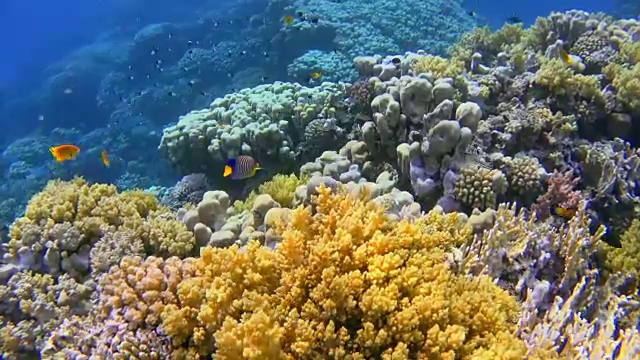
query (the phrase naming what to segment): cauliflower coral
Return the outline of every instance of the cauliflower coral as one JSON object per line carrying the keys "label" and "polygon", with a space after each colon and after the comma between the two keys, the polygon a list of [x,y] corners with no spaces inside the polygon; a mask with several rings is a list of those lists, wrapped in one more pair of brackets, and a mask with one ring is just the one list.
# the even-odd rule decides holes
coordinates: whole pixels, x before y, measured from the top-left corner
{"label": "cauliflower coral", "polygon": [[295,209],[288,224],[280,223],[275,229],[283,240],[274,251],[253,242],[241,250],[236,246],[226,249],[204,248],[194,264],[196,274],[177,285],[178,302],[166,305],[162,314],[162,326],[180,353],[206,356],[213,353],[216,359],[308,359],[331,358],[356,359],[374,358],[391,359],[421,358],[428,359],[522,359],[526,351],[525,343],[513,336],[518,310],[516,300],[485,277],[470,278],[454,273],[445,265],[446,249],[468,240],[470,231],[456,214],[442,215],[433,212],[416,222],[389,222],[385,217],[383,208],[369,201],[364,193],[359,198],[342,192],[335,194],[328,188],[320,187],[313,207]]}

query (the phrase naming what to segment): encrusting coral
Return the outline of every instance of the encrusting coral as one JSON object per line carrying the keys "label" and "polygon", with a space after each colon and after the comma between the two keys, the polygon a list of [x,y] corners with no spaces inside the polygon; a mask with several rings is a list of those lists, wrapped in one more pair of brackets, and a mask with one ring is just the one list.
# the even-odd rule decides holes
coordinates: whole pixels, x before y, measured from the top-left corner
{"label": "encrusting coral", "polygon": [[442,215],[431,213],[423,220],[413,223],[405,221],[390,224],[385,218],[383,208],[365,199],[367,194],[357,197],[341,192],[334,194],[329,188],[319,187],[313,213],[311,207],[295,209],[288,224],[280,223],[276,228],[283,240],[273,251],[252,241],[242,252],[236,246],[226,249],[204,248],[195,264],[196,276],[181,282],[177,288],[178,303],[165,305],[162,315],[162,326],[175,345],[197,350],[203,356],[213,352],[216,359],[298,359],[327,357],[360,359],[371,358],[409,358],[417,356],[432,359],[522,359],[526,349],[523,342],[512,336],[518,311],[516,300],[497,287],[487,277],[469,278],[451,273],[445,263],[445,248],[464,242],[471,233],[456,214]]}

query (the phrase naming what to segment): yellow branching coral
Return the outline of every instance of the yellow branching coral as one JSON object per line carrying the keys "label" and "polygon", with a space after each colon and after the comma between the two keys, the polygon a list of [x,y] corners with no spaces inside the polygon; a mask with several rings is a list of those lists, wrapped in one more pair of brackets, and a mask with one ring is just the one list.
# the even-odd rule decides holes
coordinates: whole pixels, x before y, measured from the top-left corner
{"label": "yellow branching coral", "polygon": [[550,93],[555,96],[569,96],[567,97],[579,96],[584,99],[601,102],[603,99],[598,78],[593,75],[587,75],[577,74],[558,59],[542,59],[542,63],[540,68],[536,73],[535,84],[546,89]]}
{"label": "yellow branching coral", "polygon": [[415,74],[428,73],[432,73],[436,79],[448,77],[455,78],[461,75],[465,69],[463,61],[452,59],[446,59],[438,56],[430,55],[423,55],[414,62],[413,66]]}
{"label": "yellow branching coral", "polygon": [[[10,229],[10,241],[8,245],[8,254],[17,260],[21,248],[26,247],[37,255],[46,250],[44,245],[45,241],[52,241],[52,249],[70,252],[80,251],[83,246],[92,246],[105,234],[112,234],[118,231],[127,231],[144,244],[148,253],[166,256],[176,255],[181,256],[189,255],[196,245],[192,235],[181,222],[177,221],[168,209],[161,207],[153,195],[139,191],[126,191],[119,194],[115,186],[106,184],[89,184],[81,178],[76,178],[71,181],[50,181],[44,189],[30,200],[24,215],[13,223]],[[91,257],[101,256],[94,252]],[[56,264],[46,264],[54,268]]]}
{"label": "yellow branching coral", "polygon": [[227,249],[204,248],[196,262],[197,275],[178,285],[178,303],[165,306],[162,316],[163,327],[175,345],[195,349],[202,355],[214,354],[215,359],[269,359],[370,358],[393,359],[419,358],[430,359],[522,359],[526,351],[525,344],[513,336],[518,310],[515,300],[485,277],[470,278],[453,274],[446,265],[444,249],[453,238],[456,243],[470,235],[456,214],[443,215],[432,213],[418,223],[403,222],[391,223],[385,219],[383,208],[369,201],[364,195],[357,198],[345,193],[332,194],[331,189],[320,187],[313,207],[295,209],[288,224],[281,223],[274,229],[283,240],[273,252],[253,241],[242,251],[235,246]]}
{"label": "yellow branching coral", "polygon": [[270,180],[260,185],[257,190],[250,193],[244,201],[236,201],[234,204],[234,209],[238,212],[249,210],[253,207],[253,203],[257,196],[261,194],[268,194],[279,204],[283,207],[291,207],[293,200],[296,188],[300,185],[306,184],[307,181],[305,176],[299,178],[294,174],[287,175],[277,174]]}
{"label": "yellow branching coral", "polygon": [[523,28],[521,24],[505,24],[503,27],[495,32],[492,32],[488,26],[482,27],[477,27],[472,31],[464,34],[458,43],[451,46],[448,51],[452,58],[465,63],[469,64],[473,53],[479,52],[485,55],[494,56],[501,51],[505,51],[509,49],[513,46],[519,43],[521,39],[526,32]]}
{"label": "yellow branching coral", "polygon": [[640,62],[630,67],[612,63],[602,69],[603,74],[611,81],[616,93],[616,99],[632,112],[636,114],[640,114]]}

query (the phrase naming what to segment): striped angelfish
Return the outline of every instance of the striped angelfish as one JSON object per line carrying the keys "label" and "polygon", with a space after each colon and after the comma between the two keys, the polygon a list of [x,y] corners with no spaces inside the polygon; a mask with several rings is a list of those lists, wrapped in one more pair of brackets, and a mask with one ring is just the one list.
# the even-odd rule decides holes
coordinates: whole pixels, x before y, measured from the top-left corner
{"label": "striped angelfish", "polygon": [[224,168],[223,176],[236,180],[246,179],[255,176],[256,173],[263,170],[255,160],[255,159],[249,156],[244,155],[240,155],[236,157],[229,159],[226,164]]}

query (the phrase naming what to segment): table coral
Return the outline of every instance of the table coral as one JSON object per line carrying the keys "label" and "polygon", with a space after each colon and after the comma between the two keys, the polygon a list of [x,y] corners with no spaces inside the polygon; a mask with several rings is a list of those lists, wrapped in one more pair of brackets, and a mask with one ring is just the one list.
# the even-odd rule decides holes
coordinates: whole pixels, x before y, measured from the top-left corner
{"label": "table coral", "polygon": [[470,234],[455,215],[429,214],[432,220],[414,224],[408,222],[388,223],[384,216],[384,209],[367,200],[343,193],[335,194],[328,188],[319,187],[314,213],[308,208],[294,210],[290,223],[277,226],[283,241],[272,251],[252,241],[242,252],[236,247],[225,249],[204,249],[196,263],[197,275],[178,284],[177,294],[179,302],[166,306],[162,314],[163,327],[176,346],[195,348],[203,355],[211,354],[220,359],[250,358],[295,359],[350,356],[356,359],[422,356],[426,358],[522,359],[525,349],[524,344],[509,334],[514,330],[517,307],[513,299],[485,278],[469,279],[450,272],[444,262],[444,248]]}

